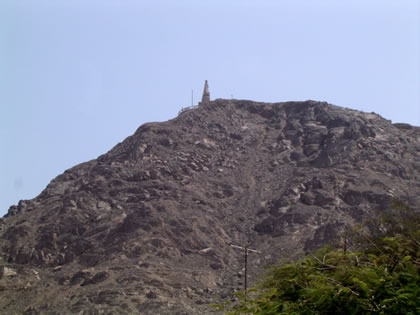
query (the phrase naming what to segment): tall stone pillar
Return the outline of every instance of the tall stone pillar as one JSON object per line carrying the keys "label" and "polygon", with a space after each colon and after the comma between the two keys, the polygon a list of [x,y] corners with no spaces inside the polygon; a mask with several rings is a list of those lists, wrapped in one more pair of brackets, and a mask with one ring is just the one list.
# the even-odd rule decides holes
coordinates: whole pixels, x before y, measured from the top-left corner
{"label": "tall stone pillar", "polygon": [[210,101],[210,94],[208,85],[208,81],[206,79],[205,82],[202,98],[201,103],[205,103]]}

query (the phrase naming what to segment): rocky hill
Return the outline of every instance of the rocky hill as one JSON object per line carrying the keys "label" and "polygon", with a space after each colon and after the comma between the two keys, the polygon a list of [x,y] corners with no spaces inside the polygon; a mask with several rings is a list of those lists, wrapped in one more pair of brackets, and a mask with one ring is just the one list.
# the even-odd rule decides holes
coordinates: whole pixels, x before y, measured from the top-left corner
{"label": "rocky hill", "polygon": [[97,159],[73,167],[54,179],[39,196],[10,207],[8,214],[0,220],[0,310],[4,314],[207,314],[213,311],[208,305],[230,296],[233,290],[240,290],[243,282],[243,252],[229,245],[249,246],[260,251],[249,255],[250,282],[266,266],[282,258],[293,257],[333,240],[338,240],[343,230],[370,215],[376,209],[386,210],[394,197],[413,205],[420,204],[420,128],[404,124],[393,124],[374,113],[365,113],[315,101],[272,103],[218,99],[184,111],[171,121],[144,124],[131,136]]}

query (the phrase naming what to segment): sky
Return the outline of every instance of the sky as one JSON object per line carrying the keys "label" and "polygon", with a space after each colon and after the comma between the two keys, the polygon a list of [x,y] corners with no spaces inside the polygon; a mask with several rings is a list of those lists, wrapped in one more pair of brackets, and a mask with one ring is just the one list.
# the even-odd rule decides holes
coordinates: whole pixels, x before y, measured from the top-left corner
{"label": "sky", "polygon": [[230,98],[272,102],[313,99],[368,112],[375,112],[390,120],[420,126],[420,0],[252,0],[0,0],[0,216],[4,215],[12,204],[37,196],[53,178],[75,165],[96,158],[130,135],[144,122],[163,121],[176,117],[181,108],[191,105],[192,95],[195,103],[200,99],[205,79],[209,81],[211,98]]}

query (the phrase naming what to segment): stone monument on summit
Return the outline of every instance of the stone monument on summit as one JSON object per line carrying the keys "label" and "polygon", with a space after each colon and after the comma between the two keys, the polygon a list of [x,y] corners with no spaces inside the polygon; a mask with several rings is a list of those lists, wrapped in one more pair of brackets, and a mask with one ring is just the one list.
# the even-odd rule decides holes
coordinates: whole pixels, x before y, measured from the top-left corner
{"label": "stone monument on summit", "polygon": [[181,108],[181,109],[178,114],[179,114],[185,111],[196,108],[196,107],[210,102],[210,94],[207,80],[205,80],[205,81],[202,98],[200,102],[198,102],[198,105],[194,105],[194,96],[193,91],[192,89],[191,102],[191,106],[183,108]]}
{"label": "stone monument on summit", "polygon": [[199,102],[199,105],[205,103],[210,102],[210,94],[208,85],[208,81],[206,79],[205,82],[202,98],[201,102]]}

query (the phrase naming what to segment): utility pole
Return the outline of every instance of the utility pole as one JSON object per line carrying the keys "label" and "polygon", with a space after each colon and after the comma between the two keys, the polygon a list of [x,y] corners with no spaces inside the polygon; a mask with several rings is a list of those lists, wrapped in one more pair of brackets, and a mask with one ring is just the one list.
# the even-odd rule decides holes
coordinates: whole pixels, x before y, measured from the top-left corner
{"label": "utility pole", "polygon": [[347,250],[347,235],[344,235],[344,240],[343,249],[344,255],[346,254]]}
{"label": "utility pole", "polygon": [[344,236],[343,243],[343,250],[344,256],[347,253],[348,249],[351,245],[351,240],[349,240],[349,229],[347,225],[346,225],[344,229],[343,238]]}
{"label": "utility pole", "polygon": [[231,247],[243,250],[244,252],[244,267],[245,271],[244,284],[244,288],[245,298],[247,298],[247,277],[248,271],[247,273],[248,267],[247,268],[248,263],[248,252],[262,253],[260,251],[248,248],[247,246],[244,247],[231,244],[230,245]]}

